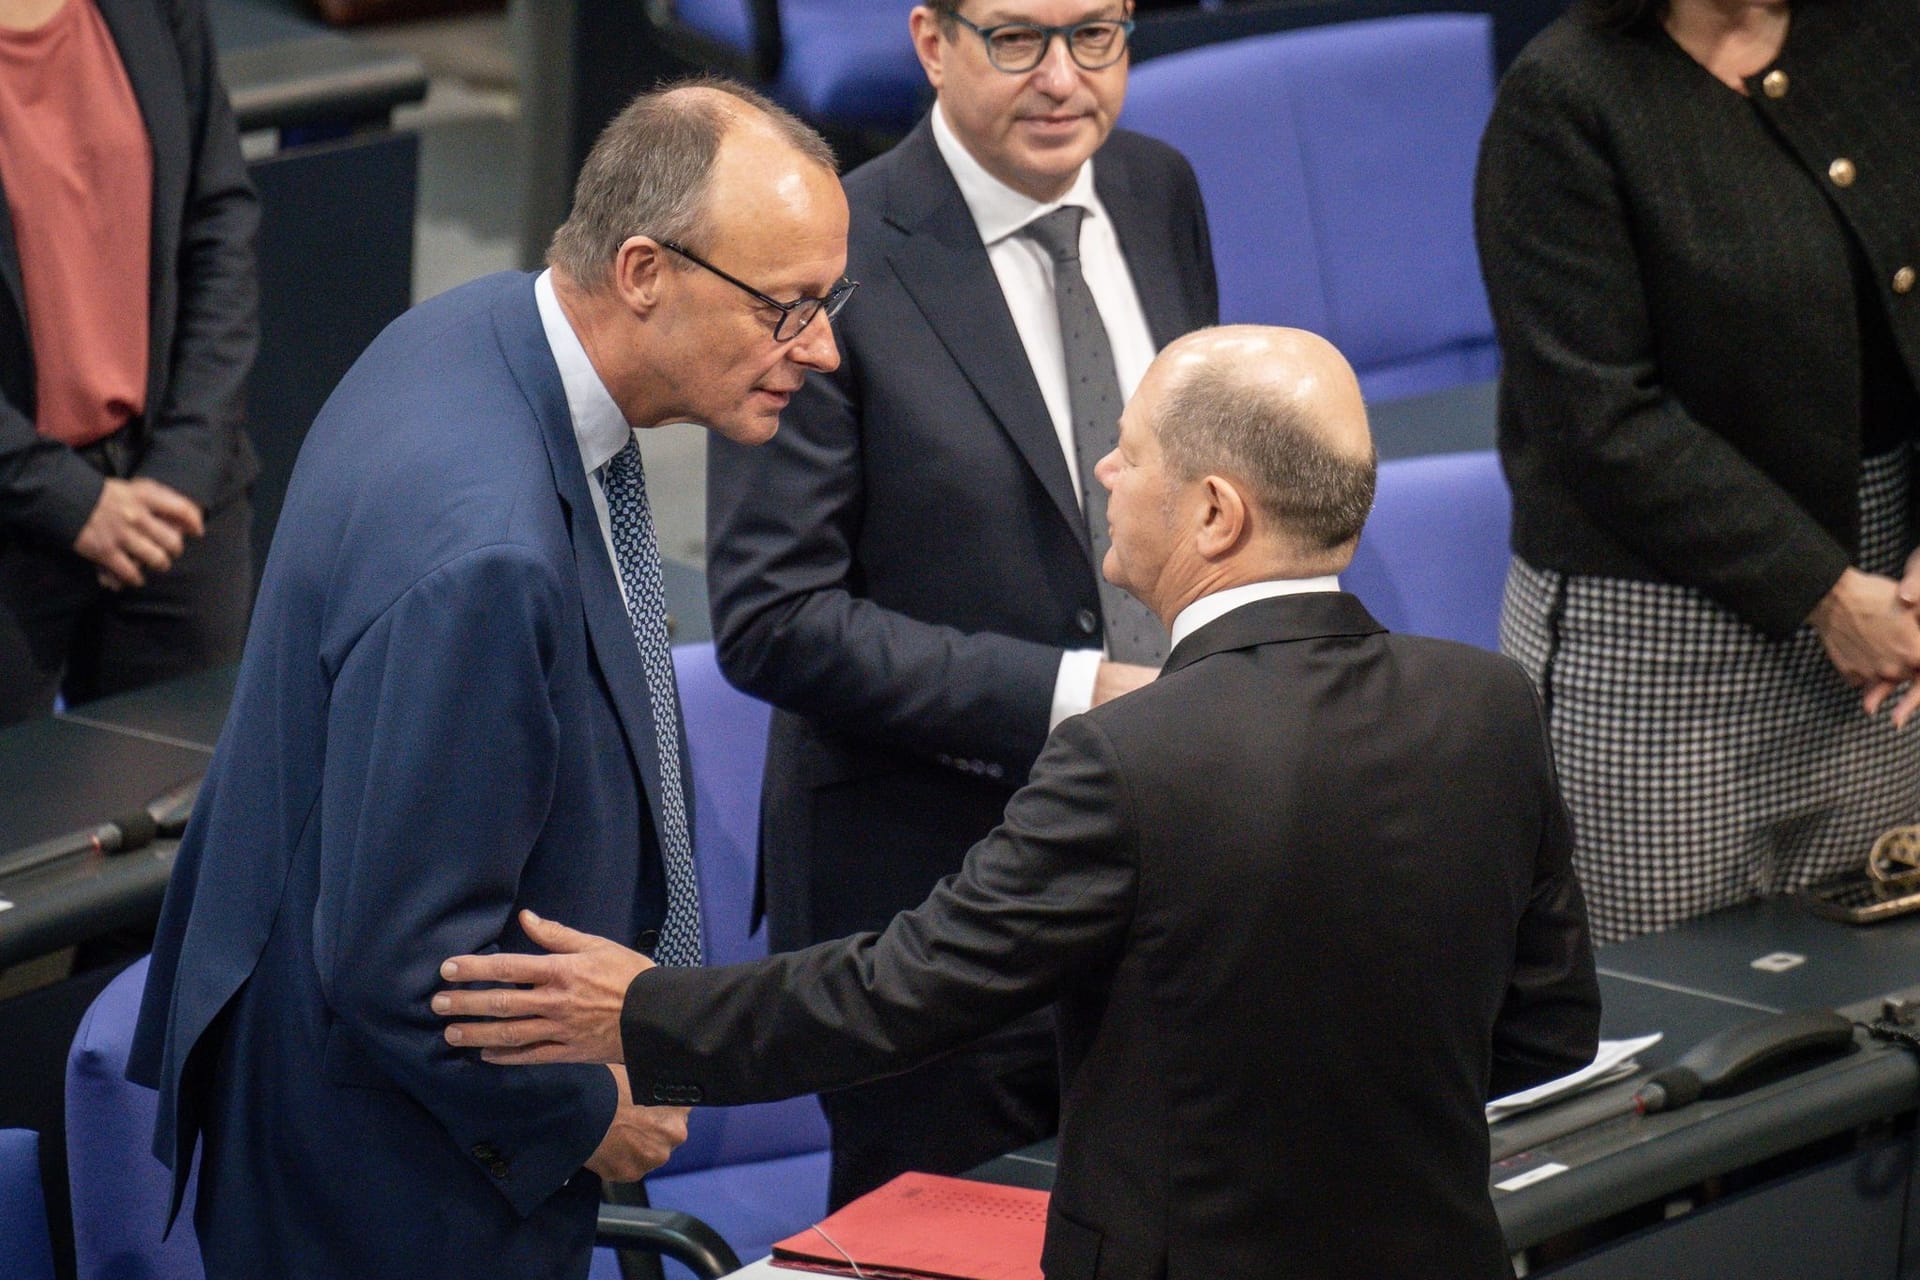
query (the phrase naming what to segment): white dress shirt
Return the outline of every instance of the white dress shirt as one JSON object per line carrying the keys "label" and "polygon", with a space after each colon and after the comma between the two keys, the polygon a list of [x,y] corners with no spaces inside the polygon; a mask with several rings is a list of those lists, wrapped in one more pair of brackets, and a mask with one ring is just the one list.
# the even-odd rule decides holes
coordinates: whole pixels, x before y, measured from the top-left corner
{"label": "white dress shirt", "polygon": [[1340,590],[1337,576],[1328,575],[1311,578],[1271,580],[1246,584],[1216,592],[1193,601],[1177,615],[1171,630],[1171,646],[1176,647],[1186,638],[1202,627],[1239,608],[1258,601],[1289,595],[1316,592],[1336,592]]}
{"label": "white dress shirt", "polygon": [[[1052,421],[1077,498],[1080,494],[1079,467],[1073,432],[1071,400],[1054,291],[1052,258],[1039,244],[1017,232],[1037,218],[1067,204],[1086,209],[1079,236],[1082,273],[1107,330],[1122,398],[1131,396],[1157,352],[1114,227],[1094,188],[1094,159],[1084,163],[1069,190],[1057,200],[1041,203],[1011,188],[989,173],[964,147],[938,107],[932,112],[932,133],[939,152],[954,177],[983,242]],[[1070,650],[1064,655],[1056,681],[1049,727],[1090,707],[1102,650]]]}
{"label": "white dress shirt", "polygon": [[624,447],[634,432],[597,373],[559,303],[552,284],[550,271],[542,271],[534,283],[536,302],[545,335],[557,365],[605,549],[624,598],[627,588],[612,548],[610,513],[601,477],[604,466]]}

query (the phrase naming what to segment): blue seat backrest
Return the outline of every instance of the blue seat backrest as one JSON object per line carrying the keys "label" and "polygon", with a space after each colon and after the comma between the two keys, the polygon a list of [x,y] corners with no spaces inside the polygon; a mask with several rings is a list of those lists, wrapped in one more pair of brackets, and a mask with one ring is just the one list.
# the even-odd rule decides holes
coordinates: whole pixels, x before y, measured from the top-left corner
{"label": "blue seat backrest", "polygon": [[66,1085],[67,1142],[78,1280],[202,1280],[204,1269],[192,1223],[194,1192],[191,1184],[172,1233],[163,1240],[172,1176],[151,1151],[157,1094],[124,1078],[149,961],[145,956],[114,978],[98,995],[79,1026],[68,1059]]}
{"label": "blue seat backrest", "polygon": [[1347,354],[1370,398],[1395,398],[1493,376],[1498,359],[1472,236],[1472,188],[1479,138],[1490,113],[1493,89],[1491,20],[1483,15],[1432,13],[1293,30],[1185,51],[1142,62],[1133,71],[1122,124],[1174,144],[1193,161],[1206,202],[1220,282],[1223,321],[1286,324],[1321,333]]}
{"label": "blue seat backrest", "polygon": [[[647,1179],[652,1204],[695,1214],[713,1225],[744,1259],[762,1256],[775,1241],[817,1222],[825,1214],[829,1135],[816,1098],[807,1097],[766,1104],[692,1110],[688,1139],[665,1167]],[[711,643],[677,646],[674,651],[694,790],[694,832],[707,963],[720,964],[751,960],[766,955],[765,931],[750,929],[758,845],[759,807],[770,707],[728,686],[717,666]]]}
{"label": "blue seat backrest", "polygon": [[1377,499],[1351,567],[1339,576],[1343,588],[1357,596],[1388,630],[1447,638],[1497,650],[1500,607],[1509,558],[1510,497],[1495,453],[1491,450],[1401,459],[1381,463]]}
{"label": "blue seat backrest", "polygon": [[753,54],[755,45],[753,17],[747,0],[674,0],[672,11],[675,20],[696,31],[744,54]]}
{"label": "blue seat backrest", "polygon": [[908,19],[916,0],[780,0],[781,56],[776,93],[788,105],[813,120],[903,132],[921,115],[930,91],[913,49]]}
{"label": "blue seat backrest", "polygon": [[40,1171],[38,1134],[30,1129],[0,1129],[0,1275],[15,1280],[53,1280],[54,1270],[48,1221]]}

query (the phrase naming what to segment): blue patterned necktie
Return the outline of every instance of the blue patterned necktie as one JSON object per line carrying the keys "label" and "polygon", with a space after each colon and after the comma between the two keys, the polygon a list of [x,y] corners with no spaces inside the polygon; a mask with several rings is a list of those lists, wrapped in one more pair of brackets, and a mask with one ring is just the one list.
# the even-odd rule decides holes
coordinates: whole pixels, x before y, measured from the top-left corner
{"label": "blue patterned necktie", "polygon": [[663,575],[637,441],[630,436],[625,446],[603,469],[614,551],[625,589],[627,613],[645,671],[661,778],[663,829],[659,834],[669,904],[653,959],[665,966],[699,966],[702,962],[699,889],[691,850],[679,746],[679,711],[667,630]]}

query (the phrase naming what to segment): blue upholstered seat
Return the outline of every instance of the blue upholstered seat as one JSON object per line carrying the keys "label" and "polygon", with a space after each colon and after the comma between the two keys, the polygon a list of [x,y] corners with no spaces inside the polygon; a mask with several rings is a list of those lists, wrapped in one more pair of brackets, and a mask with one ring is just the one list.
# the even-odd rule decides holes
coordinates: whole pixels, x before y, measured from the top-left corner
{"label": "blue upholstered seat", "polygon": [[30,1129],[0,1129],[0,1275],[15,1280],[53,1280],[54,1270],[48,1222],[40,1172],[38,1134]]}
{"label": "blue upholstered seat", "polygon": [[149,963],[145,956],[114,978],[94,1001],[78,1029],[68,1057],[66,1088],[67,1142],[78,1280],[202,1280],[204,1268],[192,1224],[194,1186],[189,1184],[179,1224],[163,1242],[171,1174],[150,1152],[158,1095],[123,1078]]}
{"label": "blue upholstered seat", "polygon": [[1392,460],[1381,464],[1377,501],[1350,569],[1341,575],[1342,587],[1359,597],[1380,622],[1392,631],[1442,637],[1497,650],[1500,606],[1509,558],[1510,497],[1495,453],[1490,450]]}
{"label": "blue upholstered seat", "polygon": [[1479,138],[1492,106],[1491,20],[1481,15],[1437,14],[1396,17],[1289,31],[1185,51],[1142,62],[1134,69],[1122,124],[1177,145],[1195,165],[1208,211],[1225,321],[1285,324],[1312,330],[1333,341],[1351,360],[1370,399],[1407,396],[1494,376],[1498,358],[1472,236],[1472,183]]}
{"label": "blue upholstered seat", "polygon": [[[718,1230],[743,1260],[765,1256],[773,1242],[804,1229],[825,1215],[828,1171],[828,1130],[816,1100],[810,1097],[757,1106],[693,1109],[687,1143],[646,1183],[653,1206],[695,1214]],[[757,860],[759,802],[770,708],[730,687],[719,673],[710,644],[676,646],[674,656],[684,715],[695,798],[694,829],[707,962],[720,965],[765,955],[765,934],[748,929]]]}
{"label": "blue upholstered seat", "polygon": [[774,21],[756,17],[753,0],[674,0],[673,22],[773,77],[772,92],[789,107],[818,123],[902,133],[920,116],[931,96],[912,48],[907,18],[916,0],[779,0]]}

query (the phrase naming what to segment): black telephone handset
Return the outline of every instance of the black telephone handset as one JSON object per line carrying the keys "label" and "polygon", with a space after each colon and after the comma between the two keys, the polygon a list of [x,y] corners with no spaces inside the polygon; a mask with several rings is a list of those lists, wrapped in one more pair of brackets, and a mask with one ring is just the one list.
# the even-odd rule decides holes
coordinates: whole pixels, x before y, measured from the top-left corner
{"label": "black telephone handset", "polygon": [[1645,1115],[1684,1106],[1701,1097],[1714,1097],[1737,1092],[1765,1070],[1802,1055],[1835,1053],[1853,1046],[1854,1023],[1831,1010],[1809,1010],[1774,1015],[1728,1029],[1706,1039],[1682,1056],[1676,1063],[1652,1075],[1634,1095],[1635,1108]]}

